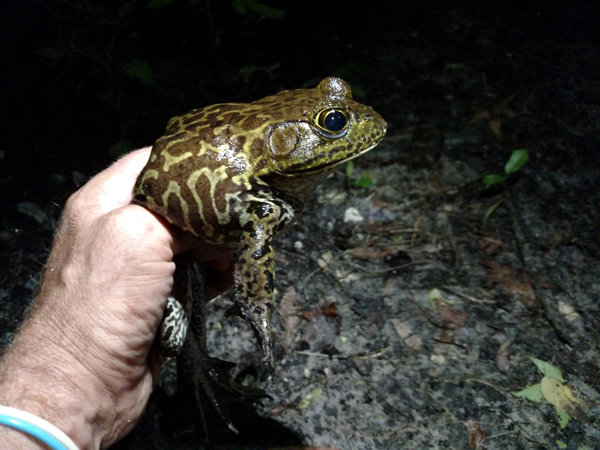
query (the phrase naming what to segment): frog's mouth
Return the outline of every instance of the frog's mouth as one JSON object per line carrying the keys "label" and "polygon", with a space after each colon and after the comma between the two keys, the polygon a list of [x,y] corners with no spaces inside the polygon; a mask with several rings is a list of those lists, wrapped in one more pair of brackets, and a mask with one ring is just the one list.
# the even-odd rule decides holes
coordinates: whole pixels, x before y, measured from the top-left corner
{"label": "frog's mouth", "polygon": [[[295,164],[289,167],[282,175],[286,176],[307,175],[315,174],[332,171],[342,164],[354,159],[371,150],[378,145],[379,141],[374,144],[356,153],[351,154],[336,161],[335,153],[328,155],[329,157],[314,158],[314,159]],[[305,166],[310,165],[310,168]]]}

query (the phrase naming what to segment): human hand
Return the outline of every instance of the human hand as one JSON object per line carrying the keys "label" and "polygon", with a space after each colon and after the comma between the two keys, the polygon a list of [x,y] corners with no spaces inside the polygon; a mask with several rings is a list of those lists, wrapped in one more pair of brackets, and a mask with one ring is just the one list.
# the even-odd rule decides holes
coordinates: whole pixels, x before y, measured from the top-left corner
{"label": "human hand", "polygon": [[69,198],[54,243],[40,291],[28,318],[2,361],[0,372],[0,404],[16,407],[36,414],[62,429],[82,448],[105,448],[126,435],[140,418],[160,372],[160,358],[151,348],[173,282],[174,266],[172,259],[175,254],[190,250],[199,262],[206,262],[213,270],[208,278],[207,295],[210,299],[232,285],[232,266],[228,251],[208,246],[201,246],[191,237],[173,230],[163,221],[141,206],[130,204],[132,188],[150,153],[148,148],[129,154],[96,176]]}

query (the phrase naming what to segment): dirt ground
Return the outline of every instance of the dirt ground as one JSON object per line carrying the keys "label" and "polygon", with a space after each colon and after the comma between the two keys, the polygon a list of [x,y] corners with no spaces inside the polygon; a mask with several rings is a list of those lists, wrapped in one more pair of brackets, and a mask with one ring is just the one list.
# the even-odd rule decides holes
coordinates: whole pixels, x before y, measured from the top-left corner
{"label": "dirt ground", "polygon": [[[553,29],[531,10],[526,17],[461,7],[433,10],[425,22],[411,17],[387,16],[377,34],[379,44],[356,48],[374,69],[368,78],[380,91],[367,101],[386,117],[391,127],[380,147],[354,162],[353,171],[339,170],[325,181],[297,222],[278,236],[276,265],[277,307],[273,328],[276,338],[277,374],[262,405],[231,412],[240,435],[225,434],[215,442],[218,449],[522,449],[600,449],[600,181],[599,146],[600,70],[597,34],[586,34],[589,17],[582,1],[563,29]],[[0,343],[5,346],[36,290],[48,242],[60,211],[49,202],[15,205],[0,231],[2,276],[0,288]],[[212,355],[238,363],[238,380],[260,384],[259,354],[248,326],[237,318],[222,318],[231,301],[227,294],[209,304],[209,342]],[[172,439],[172,369],[168,368],[141,424],[114,449],[200,448],[188,435]],[[499,185],[485,186],[482,177],[501,173],[513,150],[527,149],[529,162]],[[541,372],[531,359],[544,360],[560,370],[564,383]],[[536,402],[513,394],[541,383]],[[571,420],[562,428],[556,404],[565,411]]]}

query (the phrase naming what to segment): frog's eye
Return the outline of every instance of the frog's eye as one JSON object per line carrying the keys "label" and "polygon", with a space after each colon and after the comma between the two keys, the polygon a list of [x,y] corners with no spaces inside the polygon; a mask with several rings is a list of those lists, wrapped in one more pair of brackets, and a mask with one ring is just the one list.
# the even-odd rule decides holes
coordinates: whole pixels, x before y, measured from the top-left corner
{"label": "frog's eye", "polygon": [[315,118],[315,123],[321,132],[326,136],[332,138],[338,138],[346,134],[348,130],[349,118],[347,114],[344,110],[337,108],[327,108],[318,113]]}

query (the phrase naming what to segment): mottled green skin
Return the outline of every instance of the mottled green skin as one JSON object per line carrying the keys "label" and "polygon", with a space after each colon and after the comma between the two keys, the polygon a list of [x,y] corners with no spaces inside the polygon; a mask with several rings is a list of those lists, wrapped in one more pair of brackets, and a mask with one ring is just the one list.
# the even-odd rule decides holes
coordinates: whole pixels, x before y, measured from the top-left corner
{"label": "mottled green skin", "polygon": [[[270,326],[270,314],[273,306],[274,272],[272,240],[276,232],[292,221],[321,181],[333,168],[373,148],[386,133],[386,121],[371,108],[353,101],[349,87],[341,78],[325,78],[316,88],[285,91],[248,104],[218,104],[195,110],[170,120],[164,135],[156,141],[149,161],[137,180],[134,190],[134,201],[161,215],[171,223],[206,242],[236,249],[238,256],[235,273],[236,312],[250,323],[261,345],[266,363],[274,370]],[[340,133],[324,129],[319,117],[331,108],[342,111],[348,119],[348,124]]]}

